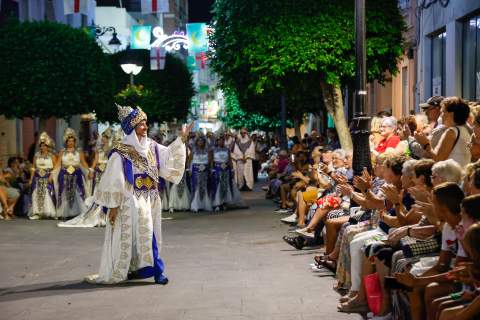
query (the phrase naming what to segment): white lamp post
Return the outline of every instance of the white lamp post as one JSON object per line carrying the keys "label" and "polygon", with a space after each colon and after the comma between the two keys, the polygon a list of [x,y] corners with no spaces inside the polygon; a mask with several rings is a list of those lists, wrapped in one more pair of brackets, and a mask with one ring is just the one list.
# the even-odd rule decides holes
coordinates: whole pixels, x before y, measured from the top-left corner
{"label": "white lamp post", "polygon": [[130,75],[130,85],[133,85],[134,83],[134,75],[136,75],[140,73],[142,69],[142,66],[137,65],[133,63],[124,63],[126,64],[121,64],[121,67],[122,69],[125,73]]}

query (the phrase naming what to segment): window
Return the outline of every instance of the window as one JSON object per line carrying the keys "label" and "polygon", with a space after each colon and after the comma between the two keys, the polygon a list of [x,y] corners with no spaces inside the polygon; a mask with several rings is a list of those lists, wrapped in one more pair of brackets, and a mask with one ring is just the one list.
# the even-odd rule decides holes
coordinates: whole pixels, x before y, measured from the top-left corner
{"label": "window", "polygon": [[431,87],[432,96],[442,95],[445,94],[445,84],[446,62],[445,58],[446,54],[446,32],[442,32],[432,38],[432,47],[431,51],[432,63],[432,72],[431,77],[432,89]]}
{"label": "window", "polygon": [[463,23],[462,38],[462,93],[464,99],[471,100],[480,100],[480,15],[472,17]]}

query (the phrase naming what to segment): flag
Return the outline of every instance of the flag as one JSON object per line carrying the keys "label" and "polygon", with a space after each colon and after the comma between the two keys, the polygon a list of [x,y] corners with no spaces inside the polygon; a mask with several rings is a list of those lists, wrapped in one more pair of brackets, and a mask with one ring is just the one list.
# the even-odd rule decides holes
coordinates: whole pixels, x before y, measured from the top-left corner
{"label": "flag", "polygon": [[195,59],[197,63],[198,60],[201,69],[203,69],[205,68],[207,59],[208,59],[204,51],[200,53],[196,54]]}
{"label": "flag", "polygon": [[201,52],[206,52],[208,49],[207,24],[203,23],[190,23],[186,25],[187,31],[187,36],[189,44],[189,54],[194,55]]}
{"label": "flag", "polygon": [[155,48],[151,48],[150,55],[150,62],[151,70],[162,70],[166,67],[165,66],[166,51],[164,47],[153,47]]}
{"label": "flag", "polygon": [[144,14],[156,13],[157,12],[168,13],[169,11],[169,0],[142,0],[141,3],[141,12]]}
{"label": "flag", "polygon": [[151,33],[151,26],[148,26],[136,25],[131,27],[131,49],[150,49]]}
{"label": "flag", "polygon": [[87,15],[88,14],[89,4],[89,0],[64,0],[64,13],[65,15],[79,13]]}

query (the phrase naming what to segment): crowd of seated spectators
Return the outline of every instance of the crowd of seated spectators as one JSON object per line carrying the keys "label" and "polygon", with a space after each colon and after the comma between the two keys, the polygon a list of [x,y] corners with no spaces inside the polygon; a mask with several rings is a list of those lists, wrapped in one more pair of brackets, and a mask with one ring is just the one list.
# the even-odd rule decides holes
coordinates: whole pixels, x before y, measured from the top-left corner
{"label": "crowd of seated spectators", "polygon": [[288,214],[280,220],[289,225],[289,230],[283,238],[287,244],[299,250],[308,247],[321,247],[320,254],[315,256],[311,266],[312,272],[331,272],[336,278],[334,289],[341,294],[337,307],[339,312],[370,314],[374,319],[474,319],[480,317],[480,246],[480,138],[480,115],[478,105],[453,97],[442,98],[437,96],[420,105],[423,113],[397,119],[384,112],[371,120],[370,150],[372,157],[372,169],[365,169],[354,176],[352,168],[352,153],[339,148],[338,141],[331,132],[321,142],[316,132],[300,141],[294,138],[289,151],[276,149],[264,169],[268,172],[267,196],[278,203],[277,213]]}
{"label": "crowd of seated spectators", "polygon": [[8,158],[6,166],[2,163],[0,163],[0,219],[11,219],[18,215],[26,215],[28,210],[29,203],[30,171],[31,166],[30,162],[20,157],[13,156]]}

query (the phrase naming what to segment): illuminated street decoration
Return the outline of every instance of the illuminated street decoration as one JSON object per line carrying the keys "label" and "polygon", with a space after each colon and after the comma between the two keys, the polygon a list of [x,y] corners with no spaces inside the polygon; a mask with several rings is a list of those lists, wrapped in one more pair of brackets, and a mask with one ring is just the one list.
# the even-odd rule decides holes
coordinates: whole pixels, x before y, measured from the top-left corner
{"label": "illuminated street decoration", "polygon": [[208,29],[206,23],[190,23],[186,25],[187,31],[187,36],[189,43],[189,55],[195,55],[199,53],[208,51]]}
{"label": "illuminated street decoration", "polygon": [[150,48],[155,48],[164,47],[167,52],[175,50],[177,51],[182,49],[188,50],[189,46],[188,40],[184,32],[176,32],[172,35],[168,36],[169,35],[164,34],[163,27],[158,26],[153,29],[153,35],[156,39],[150,46]]}
{"label": "illuminated street decoration", "polygon": [[145,26],[137,25],[131,27],[131,48],[134,49],[149,49],[150,47],[151,35],[151,26]]}

